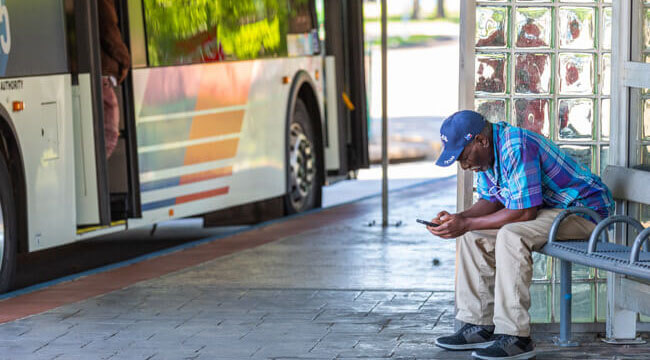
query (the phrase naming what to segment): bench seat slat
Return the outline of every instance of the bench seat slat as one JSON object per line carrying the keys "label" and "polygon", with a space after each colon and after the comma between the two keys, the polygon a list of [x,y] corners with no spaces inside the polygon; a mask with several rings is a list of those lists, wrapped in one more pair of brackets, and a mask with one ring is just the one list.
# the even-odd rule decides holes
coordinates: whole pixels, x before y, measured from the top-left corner
{"label": "bench seat slat", "polygon": [[538,251],[541,253],[574,263],[641,278],[650,279],[650,253],[644,252],[640,254],[640,261],[633,264],[629,263],[631,248],[629,247],[612,243],[598,243],[597,251],[591,254],[587,253],[588,241],[557,241],[552,243],[548,243]]}

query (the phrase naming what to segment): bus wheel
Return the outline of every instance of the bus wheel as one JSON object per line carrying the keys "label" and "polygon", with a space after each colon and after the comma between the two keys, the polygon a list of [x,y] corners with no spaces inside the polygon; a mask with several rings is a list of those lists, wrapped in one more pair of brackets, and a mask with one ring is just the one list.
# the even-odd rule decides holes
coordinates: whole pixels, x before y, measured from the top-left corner
{"label": "bus wheel", "polygon": [[10,177],[7,165],[4,157],[0,154],[0,261],[0,293],[4,293],[11,288],[15,271],[16,259],[16,232],[17,228],[16,224],[14,200]]}
{"label": "bus wheel", "polygon": [[314,124],[304,102],[299,97],[296,101],[292,122],[289,127],[287,152],[288,164],[288,192],[285,196],[285,209],[288,214],[298,213],[316,207],[320,202],[322,178],[319,161],[318,150],[316,146]]}

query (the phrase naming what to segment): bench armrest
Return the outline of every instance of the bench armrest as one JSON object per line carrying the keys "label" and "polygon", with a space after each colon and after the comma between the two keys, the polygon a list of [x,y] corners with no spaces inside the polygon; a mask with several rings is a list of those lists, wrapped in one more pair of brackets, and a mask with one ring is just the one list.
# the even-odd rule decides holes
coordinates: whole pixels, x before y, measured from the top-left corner
{"label": "bench armrest", "polygon": [[[633,264],[633,263],[638,261],[642,244],[647,240],[647,238],[650,234],[650,228],[646,228],[638,234],[638,235],[635,239],[632,249],[630,259],[630,263]],[[646,251],[648,251],[648,244],[646,244]]]}
{"label": "bench armrest", "polygon": [[551,243],[555,240],[558,231],[562,221],[571,215],[578,214],[583,214],[587,215],[591,217],[598,222],[602,220],[601,216],[593,210],[589,208],[583,207],[573,207],[562,211],[556,217],[551,227],[550,234],[549,232],[548,242]]}
{"label": "bench armrest", "polygon": [[610,225],[616,223],[626,223],[632,226],[640,233],[644,230],[644,228],[639,221],[631,217],[623,215],[614,215],[604,220],[599,222],[590,237],[587,252],[590,254],[596,251],[597,239],[604,230]]}

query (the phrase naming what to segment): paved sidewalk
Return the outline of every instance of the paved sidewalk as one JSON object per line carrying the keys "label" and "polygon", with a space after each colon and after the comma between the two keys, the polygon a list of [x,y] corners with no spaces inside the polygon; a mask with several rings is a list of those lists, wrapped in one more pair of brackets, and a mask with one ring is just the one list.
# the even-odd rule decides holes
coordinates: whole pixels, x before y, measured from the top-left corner
{"label": "paved sidewalk", "polygon": [[[440,359],[469,359],[469,352],[444,352],[433,345],[434,338],[453,329],[454,241],[431,238],[424,228],[413,222],[416,217],[428,217],[442,209],[454,209],[456,180],[452,178],[390,194],[392,219],[405,221],[403,226],[384,229],[366,226],[369,221],[379,219],[380,198],[374,198],[279,223],[170,255],[158,262],[176,270],[188,254],[207,256],[218,245],[233,248],[236,241],[244,244],[251,239],[258,239],[245,250],[214,255],[219,257],[102,295],[55,308],[47,312],[0,325],[0,359],[348,359],[371,358]],[[583,358],[612,359],[612,347],[597,345],[565,351],[542,343],[540,359]],[[134,271],[144,278],[149,268],[135,264],[112,273],[135,278]],[[646,359],[650,346],[623,350],[627,358]],[[92,276],[70,283],[93,282],[116,281],[109,276]],[[43,291],[41,302],[57,293]]]}

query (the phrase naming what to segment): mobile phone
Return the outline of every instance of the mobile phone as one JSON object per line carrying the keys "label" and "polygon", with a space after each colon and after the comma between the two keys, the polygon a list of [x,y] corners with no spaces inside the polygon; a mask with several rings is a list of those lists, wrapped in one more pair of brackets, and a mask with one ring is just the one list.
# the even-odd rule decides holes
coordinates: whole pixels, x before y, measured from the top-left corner
{"label": "mobile phone", "polygon": [[416,220],[418,223],[426,225],[426,226],[435,227],[439,226],[439,224],[437,224],[427,221],[419,219],[416,219]]}

